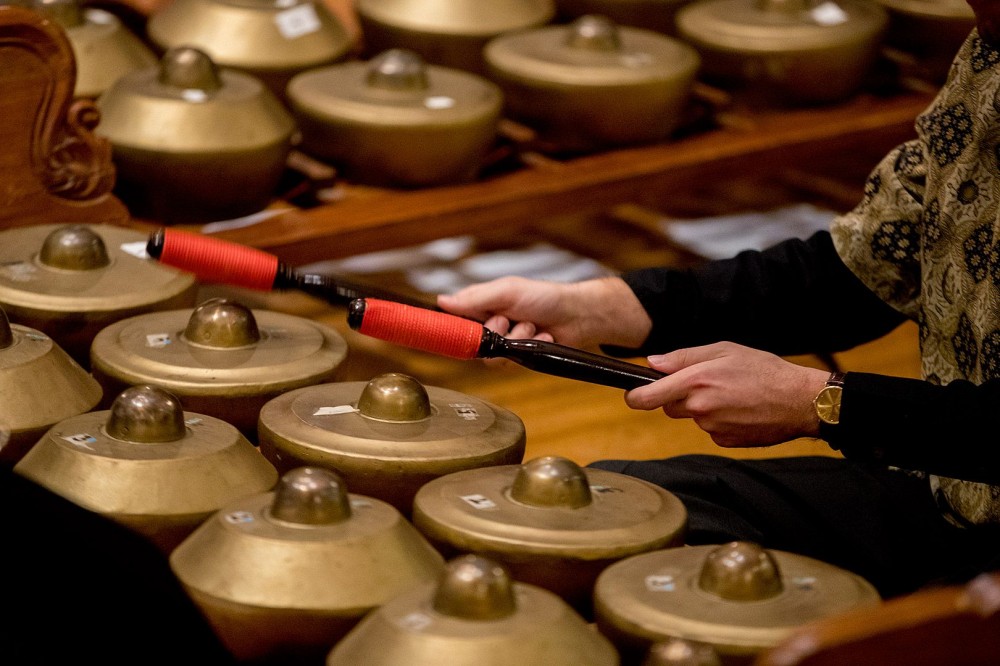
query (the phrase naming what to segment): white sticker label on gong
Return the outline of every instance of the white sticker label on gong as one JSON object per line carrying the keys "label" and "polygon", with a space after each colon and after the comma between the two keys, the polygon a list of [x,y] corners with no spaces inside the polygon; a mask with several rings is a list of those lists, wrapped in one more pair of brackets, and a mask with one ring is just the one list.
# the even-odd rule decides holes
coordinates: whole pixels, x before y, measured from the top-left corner
{"label": "white sticker label on gong", "polygon": [[456,105],[456,101],[454,98],[446,96],[432,96],[425,98],[424,103],[425,107],[431,110],[449,109]]}
{"label": "white sticker label on gong", "polygon": [[809,576],[792,577],[792,583],[795,588],[804,591],[810,591],[816,588],[818,582],[817,577]]}
{"label": "white sticker label on gong", "polygon": [[146,341],[147,347],[154,348],[162,348],[172,343],[171,337],[169,333],[162,333],[158,334],[150,334],[146,336]]}
{"label": "white sticker label on gong", "polygon": [[240,524],[252,522],[254,521],[254,516],[252,512],[244,511],[235,511],[225,515],[225,520],[232,524]]}
{"label": "white sticker label on gong", "polygon": [[676,579],[671,575],[650,575],[645,578],[645,584],[647,589],[654,592],[673,592],[676,588]]}
{"label": "white sticker label on gong", "polygon": [[17,262],[2,266],[2,272],[5,277],[14,282],[27,282],[32,280],[36,277],[37,270],[33,265],[23,262]]}
{"label": "white sticker label on gong", "polygon": [[[120,244],[120,249],[125,253],[141,259],[151,259],[146,250],[147,246],[147,241],[139,241],[135,242],[129,242]],[[87,18],[91,18],[89,14]]]}
{"label": "white sticker label on gong", "polygon": [[70,443],[80,447],[90,449],[90,444],[96,443],[96,439],[94,436],[87,433],[80,433],[72,435],[64,436],[61,438]]}
{"label": "white sticker label on gong", "polygon": [[334,415],[358,412],[358,409],[350,405],[339,405],[341,406],[321,407],[316,410],[313,415],[318,416]]}
{"label": "white sticker label on gong", "polygon": [[398,625],[405,629],[416,632],[422,631],[432,624],[432,620],[427,614],[414,612],[403,617],[398,621]]}
{"label": "white sticker label on gong", "polygon": [[450,403],[449,405],[460,418],[471,421],[478,420],[479,416],[478,412],[472,404],[468,403]]}
{"label": "white sticker label on gong", "polygon": [[478,494],[473,494],[469,495],[460,496],[460,498],[474,508],[482,510],[497,508],[497,504],[485,496]]}
{"label": "white sticker label on gong", "polygon": [[318,31],[320,27],[320,21],[314,7],[311,3],[306,3],[281,12],[275,16],[275,21],[281,35],[285,38],[291,40]]}
{"label": "white sticker label on gong", "polygon": [[810,14],[816,24],[826,26],[839,25],[845,23],[849,20],[849,16],[846,11],[834,2],[828,1],[818,5],[811,10]]}

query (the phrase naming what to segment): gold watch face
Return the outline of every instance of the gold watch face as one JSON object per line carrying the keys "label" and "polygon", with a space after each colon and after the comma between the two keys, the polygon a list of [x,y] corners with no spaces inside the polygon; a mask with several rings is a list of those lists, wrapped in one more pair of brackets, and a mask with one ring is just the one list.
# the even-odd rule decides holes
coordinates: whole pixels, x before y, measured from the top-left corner
{"label": "gold watch face", "polygon": [[842,391],[842,387],[838,386],[827,386],[815,397],[814,404],[818,418],[825,423],[835,425],[839,423]]}

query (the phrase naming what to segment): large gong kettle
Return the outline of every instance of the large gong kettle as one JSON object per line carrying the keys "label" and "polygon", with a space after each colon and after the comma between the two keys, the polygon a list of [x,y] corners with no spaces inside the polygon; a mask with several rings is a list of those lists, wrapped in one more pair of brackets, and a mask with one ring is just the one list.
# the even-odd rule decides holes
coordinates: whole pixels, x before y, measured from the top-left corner
{"label": "large gong kettle", "polygon": [[235,657],[255,663],[320,664],[328,650],[367,613],[417,585],[436,579],[443,569],[444,560],[394,508],[376,499],[349,493],[339,476],[331,470],[305,466],[283,474],[276,490],[235,501],[221,509],[178,546],[170,556],[170,566]]}
{"label": "large gong kettle", "polygon": [[409,517],[416,492],[427,482],[453,472],[490,466],[520,464],[524,455],[526,437],[524,424],[515,414],[477,398],[439,387],[425,386],[412,377],[399,373],[384,373],[367,382],[335,382],[292,390],[269,401],[261,410],[258,425],[260,451],[282,472],[300,465],[317,465],[338,471],[354,491],[384,500]]}
{"label": "large gong kettle", "polygon": [[157,65],[139,70],[120,78],[97,100],[102,120],[94,131],[110,141],[117,172],[116,192],[134,216],[154,219],[166,224],[184,222],[191,223],[227,219],[257,212],[268,205],[285,170],[295,126],[292,116],[256,76],[218,66],[208,54],[194,47],[181,46],[164,53]]}
{"label": "large gong kettle", "polygon": [[441,66],[427,65],[417,53],[404,49],[388,49],[366,63],[354,61],[300,73],[288,84],[287,97],[301,131],[301,149],[335,165],[347,179],[365,184],[404,187],[420,187],[462,183],[477,176],[495,142],[502,104],[502,92],[491,82],[469,72]]}
{"label": "large gong kettle", "polygon": [[102,396],[102,389],[97,381],[48,336],[35,329],[17,324],[11,324],[4,310],[0,307],[0,406],[0,466],[9,467],[17,463],[51,426],[66,418],[88,412],[96,407]]}
{"label": "large gong kettle", "polygon": [[754,543],[738,541],[726,544],[672,548],[635,555],[611,565],[599,576],[594,589],[595,618],[598,629],[615,643],[627,663],[646,653],[651,645],[674,637],[712,647],[725,664],[747,664],[762,651],[778,643],[799,626],[817,619],[880,603],[879,595],[871,584],[855,574],[814,559],[782,551],[765,549]]}
{"label": "large gong kettle", "polygon": [[106,395],[114,395],[125,386],[147,383],[160,385],[180,398],[186,409],[212,415],[235,426],[252,441],[257,441],[257,418],[263,405],[284,392],[334,379],[337,371],[347,354],[347,343],[338,332],[322,324],[297,316],[265,310],[253,310],[239,302],[225,298],[209,298],[194,308],[152,313],[129,318],[108,326],[95,337],[91,350],[91,365],[95,378],[104,386]]}
{"label": "large gong kettle", "polygon": [[655,485],[637,478],[598,469],[583,469],[568,459],[546,455],[519,465],[498,466],[452,473],[423,485],[414,499],[413,522],[447,556],[465,552],[479,553],[504,564],[517,580],[538,585],[558,594],[584,615],[589,617],[592,588],[599,573],[610,564],[628,556],[682,543],[688,516],[679,498]]}
{"label": "large gong kettle", "polygon": [[84,8],[79,0],[34,0],[35,7],[55,19],[65,30],[73,52],[77,73],[74,92],[75,97],[96,98],[121,77],[135,70],[153,66],[157,59],[153,51],[125,26],[119,18],[109,11],[91,7]]}
{"label": "large gong kettle", "polygon": [[204,52],[219,66],[245,72],[264,82],[280,100],[290,78],[301,71],[330,64],[346,56],[353,46],[354,37],[325,2],[308,0],[172,0],[149,17],[147,29],[150,40],[163,51],[181,47],[192,47]]}
{"label": "large gong kettle", "polygon": [[618,656],[610,642],[587,625],[582,618],[559,597],[544,589],[514,580],[502,565],[488,558],[467,554],[451,559],[439,580],[422,584],[399,595],[372,612],[331,650],[325,666],[398,666],[469,666],[618,666]]}
{"label": "large gong kettle", "polygon": [[541,26],[552,20],[556,14],[553,0],[410,0],[356,0],[355,5],[364,40],[366,52],[371,56],[392,48],[401,48],[416,52],[429,63],[483,74],[482,49],[491,38],[508,32]]}
{"label": "large gong kettle", "polygon": [[15,466],[14,471],[81,506],[116,521],[145,536],[167,554],[216,510],[232,500],[271,489],[279,478],[276,469],[232,426],[208,415],[184,411],[177,397],[157,386],[143,385],[128,388],[117,396],[109,410],[95,411],[65,419],[50,428]]}
{"label": "large gong kettle", "polygon": [[918,64],[918,73],[937,83],[943,83],[955,55],[976,24],[975,15],[966,0],[878,0],[879,4],[888,10],[890,19],[885,41],[886,45],[899,49],[914,58]]}
{"label": "large gong kettle", "polygon": [[702,54],[702,72],[710,82],[738,91],[745,100],[764,105],[826,104],[840,101],[858,92],[876,60],[888,23],[888,14],[880,5],[866,0],[839,0],[828,2],[817,0],[696,0],[679,9],[676,18],[678,36],[692,44]]}
{"label": "large gong kettle", "polygon": [[33,225],[0,231],[0,302],[11,321],[40,330],[52,338],[83,367],[89,367],[89,352],[94,337],[106,326],[126,318],[149,312],[194,306],[198,286],[193,275],[145,258],[146,235],[135,230],[105,225],[45,224]]}
{"label": "large gong kettle", "polygon": [[534,129],[545,144],[555,151],[583,151],[666,139],[681,122],[700,61],[698,53],[684,42],[652,31],[618,25],[604,16],[586,15],[567,25],[544,27],[498,36],[483,48],[489,76],[503,90],[506,114]]}

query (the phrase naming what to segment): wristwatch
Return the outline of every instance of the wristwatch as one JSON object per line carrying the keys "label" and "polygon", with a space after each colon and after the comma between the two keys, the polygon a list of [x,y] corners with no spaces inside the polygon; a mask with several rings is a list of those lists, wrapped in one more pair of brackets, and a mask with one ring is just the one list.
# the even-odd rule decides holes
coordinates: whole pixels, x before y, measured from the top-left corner
{"label": "wristwatch", "polygon": [[821,423],[829,425],[839,425],[841,402],[845,373],[841,372],[832,372],[824,387],[817,395],[813,401],[817,416]]}

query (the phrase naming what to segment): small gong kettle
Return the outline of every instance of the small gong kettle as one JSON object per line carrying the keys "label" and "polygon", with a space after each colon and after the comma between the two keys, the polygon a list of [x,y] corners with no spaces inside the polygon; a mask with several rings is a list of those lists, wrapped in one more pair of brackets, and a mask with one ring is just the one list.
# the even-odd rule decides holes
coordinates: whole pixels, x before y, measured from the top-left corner
{"label": "small gong kettle", "polygon": [[171,567],[232,653],[241,660],[259,663],[318,665],[331,647],[369,612],[415,586],[436,579],[445,565],[441,556],[397,510],[376,499],[349,493],[341,477],[329,469],[305,466],[284,473],[275,490],[237,500],[223,508],[178,546],[170,556]]}
{"label": "small gong kettle", "polygon": [[438,580],[422,584],[400,594],[370,614],[331,650],[325,666],[397,666],[466,666],[470,664],[485,666],[618,666],[618,655],[607,639],[589,627],[581,617],[560,598],[547,590],[514,580],[503,566],[487,557],[467,554],[452,559]]}
{"label": "small gong kettle", "polygon": [[0,307],[0,404],[4,405],[0,413],[0,465],[9,466],[15,465],[51,426],[66,418],[87,412],[96,407],[102,395],[100,384],[49,337],[41,332],[26,326],[10,323],[4,310]]}
{"label": "small gong kettle", "polygon": [[609,566],[596,581],[594,597],[597,628],[613,641],[625,660],[640,658],[654,644],[674,637],[711,646],[725,664],[749,664],[758,653],[774,645],[802,624],[827,616],[881,603],[874,586],[855,574],[814,559],[782,551],[765,549],[754,543],[737,541],[726,544],[669,548],[636,555]]}
{"label": "small gong kettle", "polygon": [[231,425],[208,415],[184,411],[178,398],[159,386],[141,385],[127,388],[117,396],[109,410],[95,411],[65,419],[53,426],[15,466],[14,471],[81,506],[104,515],[144,535],[167,554],[217,509],[234,499],[271,489],[279,478],[276,469]]}

